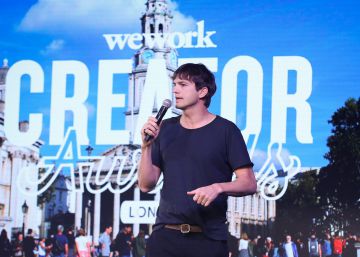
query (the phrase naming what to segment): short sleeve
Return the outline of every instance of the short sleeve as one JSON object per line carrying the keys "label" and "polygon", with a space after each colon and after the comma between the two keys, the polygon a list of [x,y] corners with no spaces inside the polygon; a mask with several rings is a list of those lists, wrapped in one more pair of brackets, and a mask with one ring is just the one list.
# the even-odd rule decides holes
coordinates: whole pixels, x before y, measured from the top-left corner
{"label": "short sleeve", "polygon": [[159,135],[154,141],[152,144],[152,151],[151,155],[152,159],[152,164],[156,166],[162,170],[162,161],[160,149]]}
{"label": "short sleeve", "polygon": [[242,135],[240,130],[235,125],[231,127],[229,135],[227,144],[228,146],[228,160],[229,164],[233,170],[234,171],[239,168],[252,167],[253,167],[253,163],[251,161]]}

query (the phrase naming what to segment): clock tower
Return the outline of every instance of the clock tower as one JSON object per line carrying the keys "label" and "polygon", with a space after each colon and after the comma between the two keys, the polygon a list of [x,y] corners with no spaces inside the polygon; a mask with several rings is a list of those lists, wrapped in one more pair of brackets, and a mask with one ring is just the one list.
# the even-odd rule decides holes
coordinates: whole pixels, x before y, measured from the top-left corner
{"label": "clock tower", "polygon": [[4,127],[3,129],[4,123],[4,116],[5,100],[6,80],[6,76],[9,69],[8,62],[7,58],[6,60],[5,58],[3,61],[3,65],[4,66],[0,67],[0,146],[5,138],[4,133]]}
{"label": "clock tower", "polygon": [[[178,65],[178,55],[176,50],[168,45],[165,41],[166,34],[171,32],[171,23],[173,17],[169,8],[166,0],[148,0],[146,4],[146,10],[141,19],[142,30],[143,38],[141,49],[137,51],[133,58],[133,67],[132,71],[129,75],[129,84],[128,103],[127,110],[125,114],[126,118],[125,122],[126,130],[131,131],[131,141],[133,141],[135,124],[136,124],[146,77],[148,66],[150,59],[165,59],[166,67],[169,78],[169,88],[171,93],[172,83],[171,78]],[[157,113],[157,108],[154,102],[153,114]],[[172,109],[175,115],[179,114],[173,105]]]}

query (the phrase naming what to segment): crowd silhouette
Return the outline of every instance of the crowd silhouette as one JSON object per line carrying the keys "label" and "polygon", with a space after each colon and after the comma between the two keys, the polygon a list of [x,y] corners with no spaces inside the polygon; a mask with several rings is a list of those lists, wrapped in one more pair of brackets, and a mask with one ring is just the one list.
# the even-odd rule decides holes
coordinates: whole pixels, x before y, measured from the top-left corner
{"label": "crowd silhouette", "polygon": [[[95,244],[92,237],[85,234],[85,230],[81,228],[75,232],[71,228],[64,233],[64,226],[58,225],[56,234],[52,234],[47,238],[40,238],[34,235],[32,228],[28,230],[25,236],[19,231],[14,240],[10,241],[7,231],[2,229],[0,239],[0,256],[3,257],[145,257],[146,240],[149,237],[141,230],[135,238],[130,225],[125,225],[116,236],[113,240],[112,238],[112,227],[107,225]],[[328,233],[318,236],[314,233],[310,233],[307,237],[301,235],[295,236],[288,234],[284,234],[283,238],[277,239],[270,236],[265,237],[260,235],[250,238],[246,233],[242,233],[240,239],[233,236],[229,233],[228,241],[229,253],[229,257],[357,257],[357,251],[356,244],[360,245],[360,237],[351,233],[342,237],[338,232],[333,236]]]}

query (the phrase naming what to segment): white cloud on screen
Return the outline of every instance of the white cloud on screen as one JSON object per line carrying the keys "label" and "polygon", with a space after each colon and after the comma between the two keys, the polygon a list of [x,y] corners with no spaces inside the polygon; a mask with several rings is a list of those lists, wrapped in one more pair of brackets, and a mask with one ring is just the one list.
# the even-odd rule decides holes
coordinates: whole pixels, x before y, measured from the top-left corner
{"label": "white cloud on screen", "polygon": [[[256,149],[254,152],[252,159],[252,161],[254,164],[254,170],[257,171],[261,168],[266,161],[268,157],[268,153],[265,151],[261,151],[263,150]],[[286,149],[284,148],[283,147],[280,155],[286,166],[287,165],[288,165],[290,161],[289,156],[290,158],[291,153]],[[277,159],[276,157],[276,153],[277,153],[276,149],[272,149],[271,151],[271,155],[273,163],[274,163],[277,170],[278,170],[282,169],[281,165]]]}
{"label": "white cloud on screen", "polygon": [[57,52],[63,49],[65,42],[64,40],[56,39],[58,40],[53,40],[50,44],[46,46],[45,50],[43,50],[40,52],[44,55],[46,55]]}
{"label": "white cloud on screen", "polygon": [[[131,33],[140,32],[140,17],[145,11],[145,5],[146,1],[142,0],[109,0],[105,1],[91,0],[70,0],[64,1],[44,0],[40,0],[29,9],[19,25],[20,31],[37,32],[42,32],[52,34],[56,34],[60,33],[69,34],[76,32],[86,33],[90,31],[105,33],[120,33],[129,32]],[[178,11],[178,6],[175,2],[167,1],[174,17],[173,21],[172,30],[184,32],[195,28],[196,24],[195,19]]]}
{"label": "white cloud on screen", "polygon": [[176,2],[168,1],[168,6],[172,12],[173,16],[172,25],[172,30],[175,31],[185,32],[194,29],[196,26],[196,22],[197,22],[193,17],[189,16],[186,15],[178,11],[178,5]]}

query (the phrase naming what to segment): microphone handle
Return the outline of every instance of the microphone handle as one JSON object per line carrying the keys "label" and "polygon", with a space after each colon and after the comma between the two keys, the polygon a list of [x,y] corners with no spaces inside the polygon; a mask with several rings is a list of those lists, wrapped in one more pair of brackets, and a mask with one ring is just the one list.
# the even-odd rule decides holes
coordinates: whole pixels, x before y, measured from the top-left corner
{"label": "microphone handle", "polygon": [[[157,121],[157,125],[161,125],[160,124],[168,108],[164,106],[161,106],[160,110],[159,111],[156,116]],[[145,138],[145,142],[151,141],[150,140],[154,137],[148,134],[146,134]]]}

